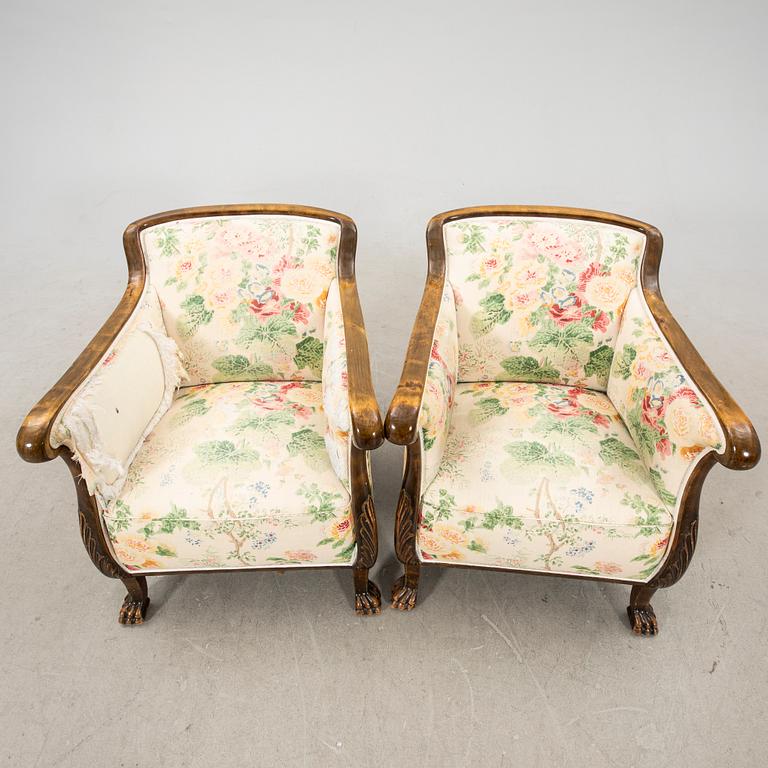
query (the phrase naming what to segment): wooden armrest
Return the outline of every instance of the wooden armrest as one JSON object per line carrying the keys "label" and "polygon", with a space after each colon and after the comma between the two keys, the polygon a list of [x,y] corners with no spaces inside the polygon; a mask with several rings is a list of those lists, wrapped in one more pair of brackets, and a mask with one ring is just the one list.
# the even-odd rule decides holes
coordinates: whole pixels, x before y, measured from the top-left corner
{"label": "wooden armrest", "polygon": [[344,220],[339,257],[339,285],[345,336],[349,400],[353,444],[360,450],[369,451],[377,448],[385,441],[381,417],[372,382],[367,337],[357,287],[354,268],[356,241],[356,230],[351,220]]}
{"label": "wooden armrest", "polygon": [[389,441],[398,445],[410,445],[418,439],[418,419],[425,386],[435,330],[440,310],[445,279],[445,259],[442,247],[442,226],[433,219],[427,229],[428,263],[428,273],[422,298],[409,341],[405,361],[399,383],[389,407],[385,421],[385,433]]}
{"label": "wooden armrest", "polygon": [[658,275],[662,244],[661,234],[655,230],[649,234],[649,245],[641,276],[641,283],[646,302],[660,329],[690,377],[712,406],[724,431],[726,443],[722,454],[717,454],[717,459],[722,465],[732,469],[743,470],[753,468],[759,460],[761,453],[760,443],[754,427],[743,411],[713,373],[675,319],[666,304],[660,291]]}
{"label": "wooden armrest", "polygon": [[398,386],[389,407],[385,421],[385,433],[389,441],[398,445],[410,445],[418,439],[418,422],[437,320],[443,291],[443,277],[430,274],[427,279],[421,302],[409,341],[405,361]]}
{"label": "wooden armrest", "polygon": [[124,236],[129,277],[125,291],[116,308],[92,340],[60,379],[40,400],[31,410],[20,427],[16,440],[17,453],[26,461],[34,463],[46,462],[58,456],[63,449],[50,446],[50,434],[54,421],[62,408],[80,385],[97,365],[112,344],[140,301],[145,286],[146,270],[140,249],[128,240],[132,234],[130,226]]}

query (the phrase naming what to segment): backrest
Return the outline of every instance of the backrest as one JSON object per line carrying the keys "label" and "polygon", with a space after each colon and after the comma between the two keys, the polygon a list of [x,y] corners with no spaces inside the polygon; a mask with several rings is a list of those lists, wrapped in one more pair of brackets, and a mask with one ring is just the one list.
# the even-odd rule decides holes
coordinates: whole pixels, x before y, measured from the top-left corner
{"label": "backrest", "polygon": [[317,381],[321,380],[325,302],[329,286],[337,273],[337,255],[342,226],[336,220],[279,211],[237,213],[230,210],[176,218],[142,228],[140,238],[149,278],[160,300],[167,332],[180,347],[190,384],[250,380],[294,380]]}
{"label": "backrest", "polygon": [[583,386],[605,392],[622,311],[631,290],[638,282],[638,269],[647,238],[640,230],[610,221],[548,213],[540,216],[530,212],[474,215],[470,212],[455,218],[446,213],[442,231],[447,277],[454,291],[459,342],[459,381],[513,381],[555,383]]}

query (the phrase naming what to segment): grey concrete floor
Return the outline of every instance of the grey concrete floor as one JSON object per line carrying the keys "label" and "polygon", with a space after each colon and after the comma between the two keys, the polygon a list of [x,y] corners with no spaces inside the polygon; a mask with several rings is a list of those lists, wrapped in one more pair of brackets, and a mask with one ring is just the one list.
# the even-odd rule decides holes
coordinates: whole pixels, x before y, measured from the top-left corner
{"label": "grey concrete floor", "polygon": [[[333,208],[352,215],[359,227],[358,272],[381,410],[393,393],[424,280],[424,223],[435,212],[462,205],[500,203],[581,205],[635,216],[658,225],[667,239],[661,279],[668,303],[711,367],[750,415],[762,437],[768,436],[764,179],[768,109],[764,82],[766,6],[756,2],[677,4],[648,0],[640,14],[631,3],[475,4],[470,17],[447,4],[309,4],[147,2],[117,5],[78,0],[63,5],[30,1],[0,8],[0,77],[3,235],[0,239],[0,359],[5,364],[0,414],[0,764],[16,767],[403,766],[632,766],[737,768],[764,764],[768,749],[768,685],[766,576],[768,460],[747,474],[714,468],[703,490],[699,547],[685,579],[653,600],[662,630],[656,638],[634,638],[626,621],[627,587],[591,582],[463,570],[427,571],[417,611],[362,619],[353,615],[349,572],[251,573],[150,579],[151,619],[142,627],[120,628],[115,620],[124,589],[94,570],[79,539],[72,483],[63,462],[25,466],[14,453],[14,434],[26,412],[72,361],[115,305],[125,280],[120,232],[135,217],[184,205],[253,201],[298,202]],[[390,543],[402,454],[387,445],[373,456],[382,549],[375,576],[385,595],[398,574]]]}

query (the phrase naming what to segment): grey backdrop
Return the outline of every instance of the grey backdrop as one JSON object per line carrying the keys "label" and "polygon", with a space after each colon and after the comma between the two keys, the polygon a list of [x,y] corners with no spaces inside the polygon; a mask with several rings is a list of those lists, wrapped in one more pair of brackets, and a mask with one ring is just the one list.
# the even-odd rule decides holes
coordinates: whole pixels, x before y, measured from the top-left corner
{"label": "grey backdrop", "polygon": [[[764,433],[766,424],[765,263],[766,4],[758,2],[475,2],[471,3],[43,2],[6,2],[0,9],[2,356],[5,366],[0,454],[2,476],[0,758],[8,766],[273,766],[752,765],[766,752],[766,465],[741,476],[716,467],[705,486],[699,551],[685,579],[654,600],[663,631],[656,639],[634,639],[625,624],[626,587],[460,570],[428,573],[418,611],[363,620],[351,613],[349,574],[243,574],[151,580],[154,612],[146,626],[122,629],[115,621],[123,587],[98,575],[79,542],[71,481],[61,461],[34,468],[16,458],[12,438],[25,413],[88,341],[121,295],[126,271],[119,238],[126,223],[147,213],[196,204],[264,201],[314,204],[351,214],[359,226],[358,272],[382,411],[393,393],[423,283],[425,222],[434,212],[474,203],[541,203],[601,208],[654,222],[667,238],[661,278],[668,303],[711,366]],[[386,593],[396,573],[389,544],[402,455],[389,445],[373,457],[383,548],[377,578]]]}

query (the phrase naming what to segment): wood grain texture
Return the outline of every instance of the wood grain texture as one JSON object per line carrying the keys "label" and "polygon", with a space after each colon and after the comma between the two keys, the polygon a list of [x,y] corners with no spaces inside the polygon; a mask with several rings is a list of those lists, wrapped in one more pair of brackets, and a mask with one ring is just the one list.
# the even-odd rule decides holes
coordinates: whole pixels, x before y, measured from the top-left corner
{"label": "wood grain texture", "polygon": [[347,357],[347,369],[353,444],[361,450],[374,450],[384,442],[384,434],[380,411],[375,395],[371,374],[367,337],[358,292],[355,274],[355,259],[357,236],[356,228],[351,219],[340,219],[342,232],[338,258],[338,269],[340,296],[344,326]]}
{"label": "wood grain texture", "polygon": [[388,410],[385,421],[385,435],[391,443],[405,446],[414,443],[418,437],[418,420],[432,347],[445,281],[445,257],[442,235],[442,224],[434,219],[429,222],[427,233],[428,270],[424,291],[408,344],[405,361],[399,383]]}

